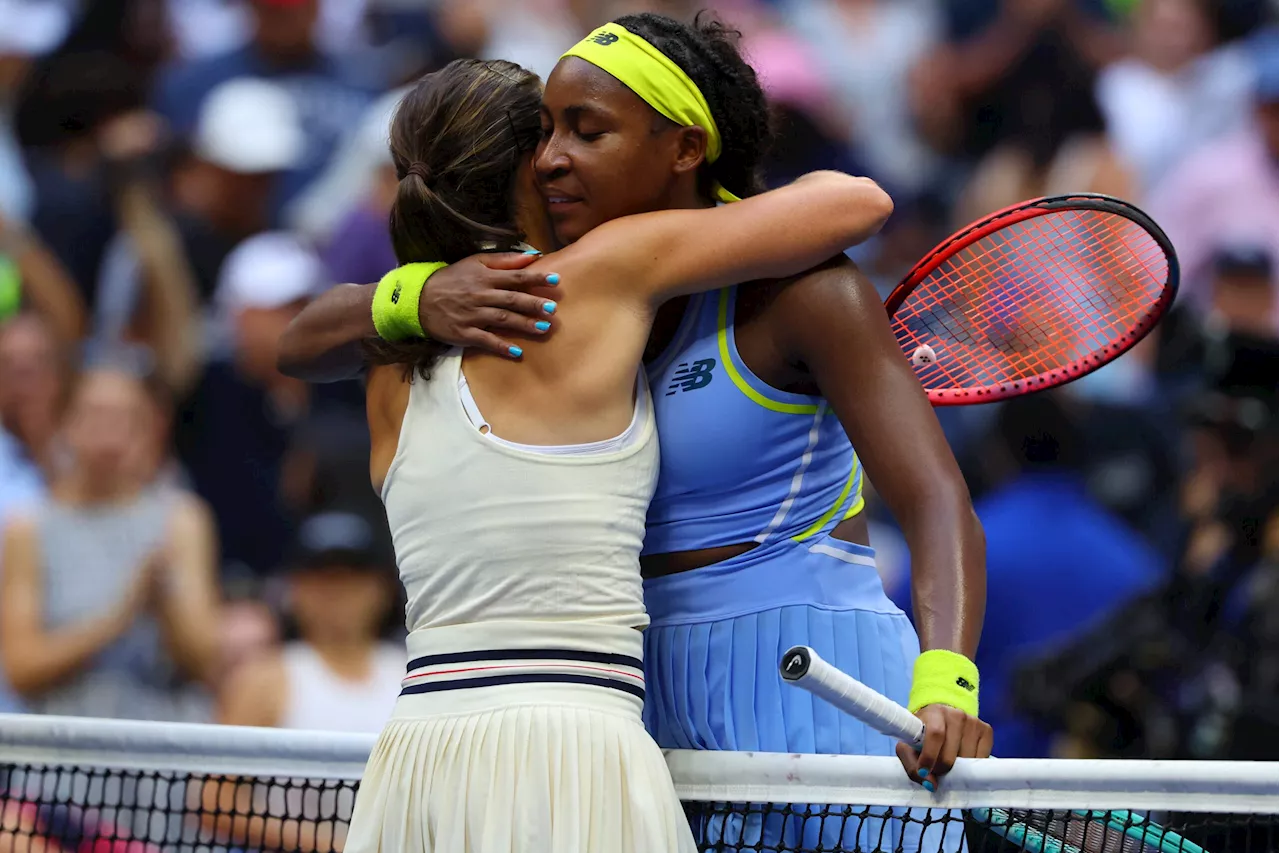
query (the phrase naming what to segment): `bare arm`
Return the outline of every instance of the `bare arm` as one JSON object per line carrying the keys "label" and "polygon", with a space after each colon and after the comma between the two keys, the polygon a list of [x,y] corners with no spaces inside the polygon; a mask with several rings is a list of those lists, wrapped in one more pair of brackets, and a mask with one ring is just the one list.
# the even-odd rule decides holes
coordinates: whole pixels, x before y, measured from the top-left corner
{"label": "bare arm", "polygon": [[[784,350],[808,368],[863,459],[869,475],[902,528],[911,553],[914,616],[922,650],[948,649],[973,659],[981,632],[986,599],[985,540],[965,483],[926,396],[893,337],[885,311],[873,287],[847,259],[841,258],[793,283],[777,299]],[[931,703],[917,711],[926,728],[922,750],[899,743],[897,753],[910,781],[934,789],[958,757],[987,757],[992,750],[992,727],[956,708]]]}
{"label": "bare arm", "polygon": [[117,215],[139,258],[145,295],[152,309],[147,328],[148,343],[155,352],[162,377],[173,392],[180,395],[189,389],[199,372],[201,357],[197,342],[201,339],[195,332],[199,299],[195,278],[176,227],[155,201],[153,189],[134,175],[118,191],[116,202]]}
{"label": "bare arm", "polygon": [[871,180],[832,172],[814,172],[789,185],[733,204],[703,209],[662,211],[620,218],[596,228],[577,243],[540,263],[550,269],[566,254],[600,272],[600,282],[616,283],[621,293],[648,298],[653,306],[673,297],[753,280],[791,276],[818,264],[877,233],[892,212],[892,199]]}
{"label": "bare arm", "polygon": [[171,390],[180,395],[190,388],[197,376],[202,360],[196,328],[199,299],[195,276],[178,230],[157,200],[161,193],[147,170],[148,159],[159,147],[163,123],[159,117],[142,109],[119,115],[100,129],[97,141],[103,156],[111,166],[116,188],[114,198],[116,214],[139,259],[145,295],[151,309],[146,336],[151,349],[156,353],[161,375]]}
{"label": "bare arm", "polygon": [[122,634],[132,622],[146,594],[150,573],[144,569],[124,600],[106,614],[55,630],[47,630],[43,624],[43,579],[35,523],[24,519],[14,519],[5,527],[3,561],[4,571],[0,573],[0,655],[12,687],[22,695],[36,696],[57,685],[83,667],[106,646]]}
{"label": "bare arm", "polygon": [[873,286],[850,261],[839,259],[793,283],[777,299],[786,350],[807,367],[841,421],[878,491],[902,528],[911,552],[914,614],[923,649],[948,649],[972,658],[977,650],[985,608],[985,539],[973,509],[967,486],[926,396],[893,337],[884,308]]}
{"label": "bare arm", "polygon": [[10,256],[18,269],[21,279],[23,297],[35,311],[46,319],[62,342],[78,342],[84,331],[87,311],[82,297],[70,275],[53,254],[27,228],[0,218],[0,251]]}
{"label": "bare arm", "polygon": [[189,676],[212,684],[217,674],[218,595],[215,576],[217,545],[213,522],[207,507],[194,496],[184,495],[176,506],[170,523],[169,540],[159,564],[161,591],[158,616],[170,654]]}
{"label": "bare arm", "polygon": [[[474,255],[431,276],[419,302],[419,319],[430,338],[455,346],[474,346],[505,356],[511,344],[497,336],[494,331],[514,331],[532,335],[544,334],[535,324],[554,320],[544,309],[545,300],[520,291],[533,286],[547,286],[545,275],[526,270],[536,256],[514,253]],[[281,338],[277,366],[283,374],[313,382],[331,382],[354,378],[365,368],[360,342],[376,335],[372,320],[372,304],[376,285],[345,284],[336,286],[311,302],[290,324]]]}
{"label": "bare arm", "polygon": [[[710,209],[666,211],[623,218],[600,226],[572,247],[549,258],[535,269],[526,269],[536,257],[512,254],[474,256],[433,275],[420,301],[420,320],[430,337],[448,344],[477,347],[506,357],[510,344],[494,332],[507,329],[536,337],[546,333],[534,324],[554,322],[542,298],[518,291],[548,284],[545,277],[568,252],[580,268],[590,268],[602,281],[619,283],[623,295],[661,301],[675,296],[749,280],[795,274],[875,234],[892,212],[892,200],[872,181],[831,172],[809,174],[789,186],[734,204]],[[281,339],[277,365],[282,373],[316,383],[353,378],[363,370],[359,341],[374,335],[371,312],[374,287],[370,285],[341,285],[315,300],[293,320]],[[706,235],[707,239],[688,240],[690,234]]]}
{"label": "bare arm", "polygon": [[376,336],[371,314],[375,285],[339,284],[314,299],[292,320],[280,339],[277,366],[285,375],[312,382],[331,382],[354,378],[360,374],[364,367],[360,344],[364,339]]}

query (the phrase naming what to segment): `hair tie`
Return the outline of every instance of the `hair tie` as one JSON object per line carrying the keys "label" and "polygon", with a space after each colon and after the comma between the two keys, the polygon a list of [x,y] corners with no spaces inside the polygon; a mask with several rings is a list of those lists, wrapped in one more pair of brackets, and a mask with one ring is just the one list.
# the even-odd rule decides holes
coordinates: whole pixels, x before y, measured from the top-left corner
{"label": "hair tie", "polygon": [[417,175],[425,184],[429,179],[429,171],[427,165],[419,161],[412,162],[406,171],[406,177],[409,175]]}

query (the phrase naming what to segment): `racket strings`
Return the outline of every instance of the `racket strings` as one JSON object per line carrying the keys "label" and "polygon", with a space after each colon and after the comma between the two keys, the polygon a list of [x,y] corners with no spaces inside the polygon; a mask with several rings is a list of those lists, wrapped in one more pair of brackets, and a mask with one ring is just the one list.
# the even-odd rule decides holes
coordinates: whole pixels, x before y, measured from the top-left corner
{"label": "racket strings", "polygon": [[1169,262],[1160,244],[1141,225],[1114,213],[1092,209],[1054,211],[1009,225],[956,252],[923,279],[893,316],[893,330],[906,355],[927,344],[937,355],[930,363],[917,365],[917,374],[926,389],[988,389],[1084,369],[1110,349],[1121,347],[1148,327],[1169,277]]}

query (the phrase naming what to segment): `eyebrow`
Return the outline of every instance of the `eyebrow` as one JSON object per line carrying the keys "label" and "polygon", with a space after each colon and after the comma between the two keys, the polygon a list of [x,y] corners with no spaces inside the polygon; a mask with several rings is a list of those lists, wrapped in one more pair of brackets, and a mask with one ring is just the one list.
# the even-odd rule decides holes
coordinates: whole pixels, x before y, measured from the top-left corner
{"label": "eyebrow", "polygon": [[588,104],[574,104],[565,108],[562,112],[568,117],[575,120],[585,116],[595,115],[597,116],[608,117],[611,113],[596,106]]}

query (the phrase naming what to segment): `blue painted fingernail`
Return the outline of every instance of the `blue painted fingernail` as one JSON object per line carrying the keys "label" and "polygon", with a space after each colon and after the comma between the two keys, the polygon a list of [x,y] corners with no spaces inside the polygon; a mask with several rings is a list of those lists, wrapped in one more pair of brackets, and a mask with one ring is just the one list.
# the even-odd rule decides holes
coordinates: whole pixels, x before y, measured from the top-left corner
{"label": "blue painted fingernail", "polygon": [[540,255],[542,254],[539,250],[533,249],[528,249],[524,251],[524,255]]}
{"label": "blue painted fingernail", "polygon": [[551,273],[546,276],[546,280],[549,285],[556,285],[560,282],[560,277],[558,273]]}
{"label": "blue painted fingernail", "polygon": [[930,770],[925,768],[919,768],[917,772],[919,778],[924,779],[928,777]]}
{"label": "blue painted fingernail", "polygon": [[933,783],[929,781],[925,781],[921,783],[923,788],[930,793],[935,793],[935,787]]}
{"label": "blue painted fingernail", "polygon": [[539,321],[535,324],[535,328],[539,331],[544,332],[550,329],[550,323],[546,321]]}
{"label": "blue painted fingernail", "polygon": [[509,347],[509,352],[511,356],[518,358],[522,356],[522,348],[515,346]]}
{"label": "blue painted fingernail", "polygon": [[543,304],[543,308],[544,312],[550,314],[554,314],[556,310],[556,303],[548,301]]}

